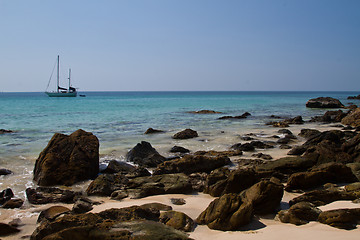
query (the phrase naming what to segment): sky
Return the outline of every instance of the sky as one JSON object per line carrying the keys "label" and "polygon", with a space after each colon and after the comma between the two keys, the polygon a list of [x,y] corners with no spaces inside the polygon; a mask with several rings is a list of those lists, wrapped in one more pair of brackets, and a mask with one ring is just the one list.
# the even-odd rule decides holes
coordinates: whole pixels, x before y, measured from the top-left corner
{"label": "sky", "polygon": [[[186,0],[0,0],[0,92],[41,92],[46,90],[57,56],[60,55],[60,70],[61,80],[65,86],[68,68],[72,69],[72,84],[81,91],[360,91],[360,1],[354,0]],[[55,90],[55,78],[52,78],[49,90]]]}

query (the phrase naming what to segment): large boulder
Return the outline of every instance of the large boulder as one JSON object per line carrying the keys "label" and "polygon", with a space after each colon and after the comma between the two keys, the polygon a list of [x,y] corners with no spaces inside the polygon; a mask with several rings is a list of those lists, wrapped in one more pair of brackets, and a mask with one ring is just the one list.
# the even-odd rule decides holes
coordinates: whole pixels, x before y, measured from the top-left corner
{"label": "large boulder", "polygon": [[290,209],[286,210],[282,210],[278,213],[276,217],[282,222],[285,223],[291,223],[297,225],[301,225],[306,224],[311,221],[317,221],[319,215],[322,211],[313,204],[308,202],[300,202],[291,206]]}
{"label": "large boulder", "polygon": [[208,156],[204,155],[187,155],[179,159],[176,159],[164,162],[157,167],[152,174],[158,175],[159,174],[178,173],[182,173],[189,174],[197,172],[205,172],[209,173],[211,171],[215,169],[231,163],[230,159],[226,156],[221,155],[213,157]]}
{"label": "large boulder", "polygon": [[342,119],[341,123],[347,125],[349,125],[356,128],[360,127],[360,108],[356,108],[356,109],[352,111],[352,112]]}
{"label": "large boulder", "polygon": [[313,167],[310,171],[306,172],[300,172],[292,174],[288,180],[286,187],[287,192],[288,191],[301,189],[303,190],[317,187],[322,185],[326,183],[348,183],[355,182],[359,179],[353,174],[351,169],[344,164],[338,163],[328,163]]}
{"label": "large boulder", "polygon": [[282,197],[283,197],[284,189],[283,185],[267,180],[262,180],[240,194],[243,200],[250,203],[253,207],[254,213],[259,214],[266,214],[273,213],[279,208]]}
{"label": "large boulder", "polygon": [[166,158],[162,156],[153,148],[149,142],[143,141],[139,143],[127,153],[126,158],[127,161],[133,162],[139,165],[139,166],[148,167],[155,167],[166,160]]}
{"label": "large boulder", "polygon": [[179,132],[175,134],[172,138],[175,139],[188,139],[198,137],[198,133],[195,131],[191,129],[186,129],[184,130]]}
{"label": "large boulder", "polygon": [[311,99],[306,103],[306,107],[311,108],[341,108],[345,106],[337,99],[329,97],[319,97],[317,98]]}
{"label": "large boulder", "polygon": [[319,222],[325,224],[330,225],[330,226],[342,229],[346,229],[348,230],[355,229],[358,223],[359,225],[360,221],[360,208],[356,208],[352,209],[339,209],[327,211],[322,212],[319,216],[318,219]]}
{"label": "large boulder", "polygon": [[77,182],[90,179],[94,179],[97,175],[99,171],[99,142],[96,136],[91,133],[79,129],[70,135],[67,135],[56,133],[49,142],[47,146],[40,154],[35,164],[34,171],[34,179],[40,186],[67,185],[71,185]]}
{"label": "large boulder", "polygon": [[251,203],[245,201],[241,198],[239,194],[229,193],[231,194],[225,194],[211,202],[207,208],[200,214],[196,220],[197,224],[206,224],[210,229],[229,231],[238,230],[242,226],[246,225],[251,221],[253,214],[253,209]]}

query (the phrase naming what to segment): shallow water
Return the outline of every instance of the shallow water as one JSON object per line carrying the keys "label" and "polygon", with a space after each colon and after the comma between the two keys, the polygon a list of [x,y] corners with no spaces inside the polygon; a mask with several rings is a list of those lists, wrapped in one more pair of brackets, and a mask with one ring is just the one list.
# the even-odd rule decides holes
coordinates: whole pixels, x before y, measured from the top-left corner
{"label": "shallow water", "polygon": [[[180,145],[193,151],[200,150],[225,150],[235,143],[240,141],[239,136],[250,132],[261,133],[270,129],[264,123],[271,120],[268,116],[275,115],[286,117],[294,117],[301,114],[306,121],[312,116],[322,114],[325,110],[306,109],[305,104],[308,99],[321,96],[330,96],[340,99],[345,105],[350,102],[346,97],[359,94],[355,92],[86,92],[86,97],[68,98],[49,98],[43,93],[0,93],[0,128],[14,130],[14,133],[0,135],[0,168],[6,168],[12,170],[15,174],[0,177],[0,190],[10,186],[19,197],[23,197],[25,188],[33,185],[32,178],[32,172],[35,160],[55,132],[69,134],[80,128],[93,133],[99,138],[101,160],[124,159],[125,154],[137,143],[143,140],[148,141],[164,156],[170,156],[169,149],[175,145]],[[173,134],[186,128],[191,128],[199,132],[199,138],[182,141],[170,138]],[[226,115],[239,115],[249,111],[252,115],[246,119],[236,120],[218,120],[219,117]],[[222,112],[222,114],[192,114],[187,112],[208,109]],[[143,135],[148,127],[164,130],[163,134]],[[350,100],[356,103],[357,100]]]}

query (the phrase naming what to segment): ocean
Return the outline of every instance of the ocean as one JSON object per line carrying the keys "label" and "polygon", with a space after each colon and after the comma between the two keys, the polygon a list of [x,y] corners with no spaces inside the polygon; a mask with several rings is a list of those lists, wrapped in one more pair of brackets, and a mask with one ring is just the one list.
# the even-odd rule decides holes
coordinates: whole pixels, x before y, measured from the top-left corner
{"label": "ocean", "polygon": [[[311,98],[326,96],[337,98],[346,105],[352,102],[359,104],[356,100],[347,100],[348,96],[358,95],[358,92],[83,92],[87,97],[65,98],[50,98],[43,93],[0,93],[0,129],[7,129],[15,132],[0,135],[0,168],[7,168],[15,173],[8,176],[0,176],[0,191],[10,186],[16,194],[22,196],[26,187],[34,186],[32,179],[32,172],[35,161],[39,154],[46,146],[53,134],[57,132],[69,134],[79,129],[91,132],[99,138],[100,144],[100,161],[104,162],[114,159],[123,160],[128,150],[135,146],[137,142],[148,141],[163,155],[167,157],[171,156],[169,149],[176,144],[188,148],[193,151],[200,150],[226,150],[233,144],[239,141],[239,136],[251,132],[262,133],[267,127],[265,123],[272,120],[269,116],[294,117],[300,115],[307,121],[313,116],[322,114],[327,110],[311,109],[305,108],[305,103]],[[171,138],[173,134],[187,128],[198,131],[199,137],[191,140],[175,140]],[[244,113],[248,112],[252,115],[245,119],[235,120],[218,120],[219,117],[227,115],[236,116]],[[222,114],[193,114],[188,112],[205,109],[218,111]],[[165,133],[149,135],[143,133],[150,127],[156,129],[164,130]]]}

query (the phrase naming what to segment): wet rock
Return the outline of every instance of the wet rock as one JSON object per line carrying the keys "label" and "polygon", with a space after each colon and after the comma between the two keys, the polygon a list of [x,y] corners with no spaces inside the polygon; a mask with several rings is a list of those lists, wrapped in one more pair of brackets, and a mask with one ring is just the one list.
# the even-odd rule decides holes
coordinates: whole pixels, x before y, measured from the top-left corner
{"label": "wet rock", "polygon": [[306,147],[300,146],[296,146],[292,148],[287,154],[288,155],[294,155],[298,156],[302,155],[306,150]]}
{"label": "wet rock", "polygon": [[281,200],[283,196],[284,188],[282,184],[278,184],[268,180],[263,180],[253,185],[248,189],[243,191],[240,195],[244,201],[251,203],[254,209],[254,213],[259,214],[266,214],[273,213],[279,208]]}
{"label": "wet rock", "polygon": [[360,127],[360,108],[355,108],[357,109],[352,110],[347,116],[342,119],[341,123],[347,125],[349,125],[355,128],[356,128]]}
{"label": "wet rock", "polygon": [[130,172],[135,171],[136,167],[125,162],[115,160],[111,160],[108,164],[108,166],[101,172],[104,173],[108,173],[113,174],[111,173],[116,173],[120,172],[125,174],[128,172]]}
{"label": "wet rock", "polygon": [[12,209],[16,208],[20,208],[23,204],[25,202],[21,199],[11,199],[7,201],[2,205],[2,208]]}
{"label": "wet rock", "polygon": [[13,191],[9,188],[6,189],[0,192],[0,205],[1,205],[8,201],[14,196]]}
{"label": "wet rock", "polygon": [[286,129],[280,129],[279,128],[278,133],[285,134],[293,135],[293,134],[290,130]]}
{"label": "wet rock", "polygon": [[191,129],[186,129],[182,131],[175,134],[172,138],[175,139],[188,139],[198,137],[198,133],[195,131]]}
{"label": "wet rock", "polygon": [[297,225],[301,225],[306,224],[311,221],[317,221],[319,215],[322,211],[316,207],[316,206],[311,203],[307,202],[300,202],[291,206],[290,209],[286,210],[282,210],[278,213],[276,217],[282,222],[285,223],[291,223]]}
{"label": "wet rock", "polygon": [[328,163],[317,166],[306,172],[300,172],[292,174],[288,180],[286,187],[286,191],[290,191],[299,189],[303,190],[317,187],[322,185],[326,183],[348,183],[355,182],[358,180],[352,172],[350,168],[343,164],[337,163]]}
{"label": "wet rock", "polygon": [[182,231],[189,232],[193,231],[193,230],[195,226],[195,222],[187,215],[181,212],[173,211],[165,211],[167,212],[162,212],[159,219],[160,222],[165,224],[166,225]]}
{"label": "wet rock", "polygon": [[170,161],[167,161],[161,164],[154,170],[153,174],[156,175],[160,174],[177,173],[182,173],[189,174],[197,172],[209,172],[215,169],[231,163],[230,159],[228,157],[224,156],[209,157],[204,155],[187,155],[179,159],[175,159]]}
{"label": "wet rock", "polygon": [[339,111],[327,111],[323,116],[319,116],[313,117],[311,118],[310,122],[321,122],[330,123],[341,122],[342,119],[347,116],[347,113],[345,113],[341,110],[337,110]]}
{"label": "wet rock", "polygon": [[170,200],[172,204],[177,205],[182,205],[186,204],[186,200],[182,198],[171,198]]}
{"label": "wet rock", "polygon": [[217,230],[229,231],[238,230],[242,226],[246,225],[251,221],[253,214],[253,209],[251,203],[243,201],[239,194],[229,193],[231,194],[225,194],[211,202],[207,208],[200,214],[196,220],[197,224],[206,224],[209,228]]}
{"label": "wet rock", "polygon": [[7,175],[12,174],[12,171],[11,171],[7,169],[2,168],[1,170],[0,168],[0,175]]}
{"label": "wet rock", "polygon": [[127,153],[126,158],[127,161],[134,162],[134,163],[144,167],[155,167],[159,164],[165,162],[166,158],[162,156],[153,148],[149,142],[143,141],[139,143]]}
{"label": "wet rock", "polygon": [[303,124],[304,122],[301,116],[297,116],[293,118],[289,118],[282,121],[285,123],[290,124]]}
{"label": "wet rock", "polygon": [[256,171],[264,171],[275,172],[275,171],[287,174],[306,170],[310,168],[315,165],[314,161],[301,157],[284,157],[273,161],[267,161],[264,163],[257,166],[256,167]]}
{"label": "wet rock", "polygon": [[318,219],[319,222],[334,227],[348,230],[355,229],[357,225],[360,221],[360,208],[355,208],[353,209],[339,209],[327,211],[322,212],[319,216]]}
{"label": "wet rock", "polygon": [[66,203],[74,203],[75,198],[77,194],[80,195],[80,193],[77,193],[73,191],[68,190],[64,190],[57,188],[43,187],[39,187],[35,189],[31,188],[27,188],[26,191],[25,190],[28,201],[33,204],[40,204],[55,203],[59,202]]}
{"label": "wet rock", "polygon": [[272,158],[270,155],[261,153],[256,153],[258,154],[252,154],[252,157],[255,157],[260,158],[266,160],[271,160]]}
{"label": "wet rock", "polygon": [[199,111],[190,111],[187,113],[200,114],[219,114],[223,112],[220,112],[212,110],[201,110]]}
{"label": "wet rock", "polygon": [[38,223],[44,221],[45,219],[49,221],[53,221],[54,220],[58,217],[63,214],[71,212],[69,211],[71,210],[67,208],[62,206],[52,206],[45,210],[41,211],[37,220]]}
{"label": "wet rock", "polygon": [[40,186],[67,185],[72,185],[77,182],[90,179],[94,179],[97,175],[99,171],[99,142],[96,136],[91,133],[79,129],[70,135],[67,135],[56,133],[49,142],[47,146],[40,154],[35,164],[34,171],[34,179]]}
{"label": "wet rock", "polygon": [[0,134],[10,133],[14,133],[13,132],[12,130],[0,129]]}
{"label": "wet rock", "polygon": [[341,108],[345,106],[337,99],[329,97],[319,97],[317,98],[311,99],[306,103],[306,107],[311,108]]}
{"label": "wet rock", "polygon": [[149,203],[141,205],[140,207],[145,208],[150,208],[154,209],[158,211],[167,211],[172,210],[172,207],[171,206],[160,203],[155,202],[153,203]]}
{"label": "wet rock", "polygon": [[75,203],[72,209],[73,212],[76,213],[85,213],[91,211],[93,208],[91,203],[83,199],[79,198]]}
{"label": "wet rock", "polygon": [[239,151],[243,151],[247,152],[254,151],[255,149],[255,147],[250,143],[246,143],[242,144],[240,143],[236,143],[238,144],[233,144],[235,145],[231,146],[231,150],[232,149]]}
{"label": "wet rock", "polygon": [[300,134],[299,132],[299,136],[303,137],[307,139],[309,139],[320,134],[321,132],[319,130],[313,129],[301,129]]}
{"label": "wet rock", "polygon": [[251,116],[251,114],[247,112],[243,113],[242,115],[236,116],[224,116],[219,118],[220,120],[227,119],[243,119],[249,117],[247,116]]}
{"label": "wet rock", "polygon": [[353,200],[357,199],[357,197],[355,193],[351,192],[347,192],[339,190],[331,190],[322,189],[318,190],[315,190],[307,192],[289,201],[290,206],[291,206],[299,202],[309,202],[315,205],[316,206],[320,206],[328,204],[335,201],[344,200]]}
{"label": "wet rock", "polygon": [[110,196],[113,192],[117,190],[124,189],[127,184],[129,180],[129,179],[119,172],[118,174],[103,174],[98,176],[95,180],[91,182],[86,191],[86,192],[89,196],[93,195],[100,196]]}
{"label": "wet rock", "polygon": [[20,232],[20,230],[15,227],[9,225],[4,223],[0,223],[0,237],[2,237],[6,236]]}
{"label": "wet rock", "polygon": [[149,134],[162,133],[165,131],[156,129],[151,128],[148,128],[145,132],[144,134]]}
{"label": "wet rock", "polygon": [[177,146],[175,146],[171,148],[170,152],[175,153],[188,153],[191,151],[183,147]]}

